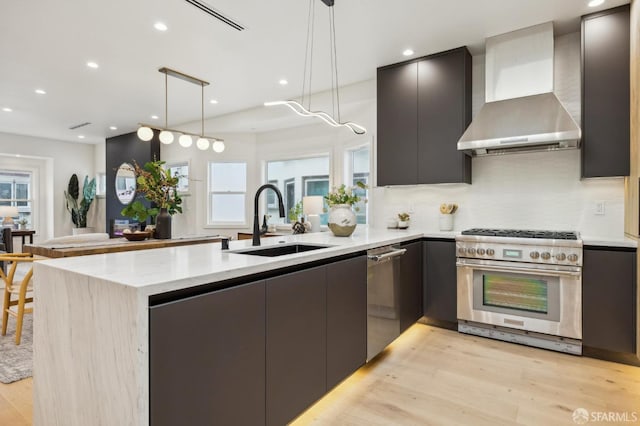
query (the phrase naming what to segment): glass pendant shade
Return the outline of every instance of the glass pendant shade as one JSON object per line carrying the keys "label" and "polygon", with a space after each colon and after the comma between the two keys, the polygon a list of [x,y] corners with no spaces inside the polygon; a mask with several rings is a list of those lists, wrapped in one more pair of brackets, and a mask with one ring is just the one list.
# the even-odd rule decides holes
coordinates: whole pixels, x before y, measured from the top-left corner
{"label": "glass pendant shade", "polygon": [[214,151],[217,153],[221,153],[225,150],[225,146],[224,142],[220,141],[215,141],[212,146],[213,151]]}
{"label": "glass pendant shade", "polygon": [[210,144],[209,140],[205,138],[199,138],[196,143],[197,148],[204,151],[208,149]]}
{"label": "glass pendant shade", "polygon": [[192,136],[183,134],[183,135],[180,136],[178,141],[181,146],[185,148],[187,148],[191,146],[193,142]]}
{"label": "glass pendant shade", "polygon": [[164,130],[160,132],[159,137],[160,142],[164,144],[171,144],[174,140],[174,135],[170,131]]}
{"label": "glass pendant shade", "polygon": [[153,137],[153,131],[150,127],[143,126],[138,129],[137,134],[137,135],[141,140],[146,141],[150,141]]}

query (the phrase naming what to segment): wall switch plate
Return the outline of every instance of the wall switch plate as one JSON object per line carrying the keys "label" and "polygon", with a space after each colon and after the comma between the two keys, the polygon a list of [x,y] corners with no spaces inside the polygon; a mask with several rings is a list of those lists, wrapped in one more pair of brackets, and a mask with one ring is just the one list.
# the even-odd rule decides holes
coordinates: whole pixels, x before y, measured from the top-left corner
{"label": "wall switch plate", "polygon": [[595,205],[595,215],[605,215],[605,201],[597,201]]}

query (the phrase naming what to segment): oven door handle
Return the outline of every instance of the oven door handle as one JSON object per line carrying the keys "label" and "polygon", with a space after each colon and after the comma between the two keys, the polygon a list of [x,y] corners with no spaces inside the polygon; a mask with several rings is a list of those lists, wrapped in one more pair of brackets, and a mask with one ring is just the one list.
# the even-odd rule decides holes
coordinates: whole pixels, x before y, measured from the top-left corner
{"label": "oven door handle", "polygon": [[544,275],[567,276],[575,278],[580,278],[582,272],[554,270],[544,269],[522,268],[503,266],[483,265],[461,261],[457,261],[455,266],[462,267],[468,267],[481,270],[501,272],[510,272],[533,275]]}

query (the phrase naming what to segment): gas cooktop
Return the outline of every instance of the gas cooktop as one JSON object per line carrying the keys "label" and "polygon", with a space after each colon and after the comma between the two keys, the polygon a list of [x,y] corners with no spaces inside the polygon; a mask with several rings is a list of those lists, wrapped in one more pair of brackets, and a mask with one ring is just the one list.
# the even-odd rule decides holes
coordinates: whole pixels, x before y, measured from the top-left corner
{"label": "gas cooktop", "polygon": [[483,236],[489,236],[519,238],[530,238],[551,239],[578,240],[578,233],[574,231],[556,231],[534,230],[497,229],[479,228],[473,228],[461,232],[462,235]]}

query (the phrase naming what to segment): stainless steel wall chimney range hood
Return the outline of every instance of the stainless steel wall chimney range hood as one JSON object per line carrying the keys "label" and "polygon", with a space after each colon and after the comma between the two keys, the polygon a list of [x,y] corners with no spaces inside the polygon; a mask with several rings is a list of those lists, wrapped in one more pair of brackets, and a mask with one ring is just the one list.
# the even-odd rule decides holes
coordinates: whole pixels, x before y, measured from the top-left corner
{"label": "stainless steel wall chimney range hood", "polygon": [[473,155],[491,155],[517,152],[579,148],[581,130],[571,116],[553,93],[553,28],[551,22],[487,39],[486,46],[485,104],[480,110],[459,141],[457,148]]}

